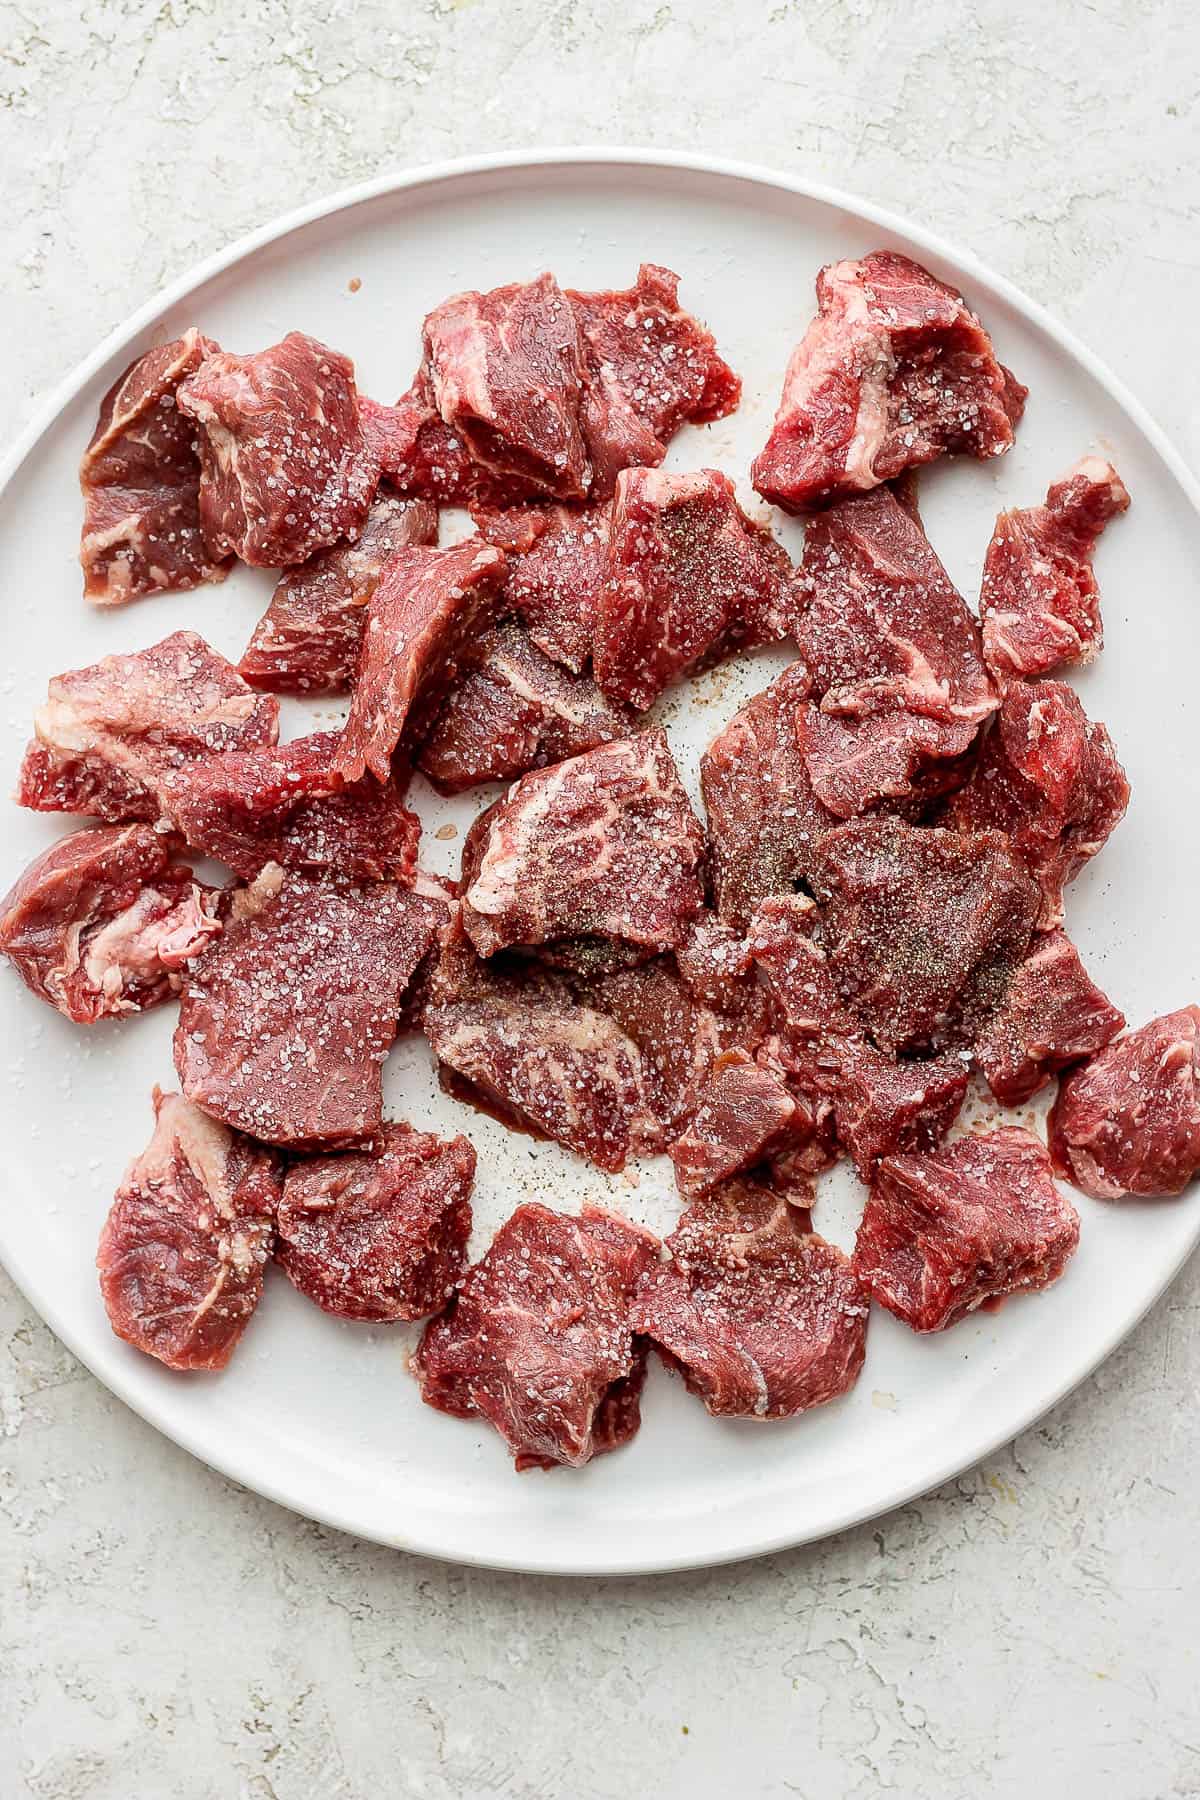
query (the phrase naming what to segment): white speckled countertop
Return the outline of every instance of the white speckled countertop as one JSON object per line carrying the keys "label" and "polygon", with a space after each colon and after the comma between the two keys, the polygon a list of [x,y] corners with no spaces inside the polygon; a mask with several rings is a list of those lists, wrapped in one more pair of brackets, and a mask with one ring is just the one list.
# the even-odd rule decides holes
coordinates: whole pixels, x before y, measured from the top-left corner
{"label": "white speckled countertop", "polygon": [[[81,1371],[0,1274],[0,1659],[7,1699],[0,1731],[0,1796],[44,1800],[559,1800],[557,1796],[953,1800],[965,1794],[1035,1797],[1071,1786],[1106,1800],[1163,1800],[1200,1794],[1195,1475],[1200,1454],[1200,1262],[1194,1262],[1122,1350],[1068,1402],[987,1466],[898,1513],[817,1547],[705,1574],[590,1584],[462,1571],[347,1540],[239,1491],[157,1436]],[[481,149],[578,141],[703,148],[792,168],[905,210],[980,254],[1071,324],[1148,404],[1193,463],[1200,460],[1193,322],[1200,299],[1199,37],[1189,0],[987,0],[908,7],[891,0],[676,0],[372,0],[49,0],[0,6],[0,232],[3,238],[0,437],[9,442],[40,395],[126,313],[206,252],[295,204],[388,168]]]}

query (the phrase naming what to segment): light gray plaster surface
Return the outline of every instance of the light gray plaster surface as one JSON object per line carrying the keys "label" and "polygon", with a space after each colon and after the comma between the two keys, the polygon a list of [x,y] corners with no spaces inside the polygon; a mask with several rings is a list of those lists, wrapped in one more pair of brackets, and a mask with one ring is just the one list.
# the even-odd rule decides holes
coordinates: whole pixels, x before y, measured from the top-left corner
{"label": "light gray plaster surface", "polygon": [[[1200,1264],[1194,1263],[1125,1347],[1066,1404],[985,1467],[892,1516],[814,1548],[699,1575],[594,1584],[493,1575],[411,1560],[315,1527],[231,1486],[158,1437],[85,1375],[0,1277],[0,1797],[45,1800],[492,1800],[665,1796],[935,1797],[1085,1795],[1147,1800],[1200,1795],[1197,1689]],[[980,254],[1078,329],[1200,463],[1194,321],[1199,307],[1197,130],[1200,36],[1191,0],[925,0],[748,0],[740,5],[629,0],[432,0],[426,5],[303,0],[29,0],[0,6],[0,438],[10,440],[39,396],[125,314],[200,256],[294,204],[390,167],[481,149],[586,140],[711,149],[805,172],[906,210]]]}

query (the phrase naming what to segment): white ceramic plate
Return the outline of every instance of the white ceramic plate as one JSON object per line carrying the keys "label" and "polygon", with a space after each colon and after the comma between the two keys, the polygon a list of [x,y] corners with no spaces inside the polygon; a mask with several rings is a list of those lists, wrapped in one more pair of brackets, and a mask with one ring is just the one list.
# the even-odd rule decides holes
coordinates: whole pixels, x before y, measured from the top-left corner
{"label": "white ceramic plate", "polygon": [[[1150,421],[1087,352],[1015,290],[915,227],[849,198],[755,169],[650,152],[565,152],[531,158],[499,157],[388,178],[292,216],[214,258],[122,326],[55,395],[8,462],[0,523],[5,679],[3,767],[13,772],[49,675],[192,625],[236,660],[271,588],[270,577],[243,569],[223,587],[96,614],[79,597],[77,464],[104,389],[134,354],[196,322],[231,349],[254,350],[298,326],[350,353],[365,391],[392,400],[409,382],[423,313],[450,291],[526,277],[547,266],[573,287],[625,286],[644,257],[681,272],[684,302],[707,320],[746,384],[735,418],[676,439],[672,465],[716,463],[740,480],[766,433],[789,349],[810,313],[818,265],[883,244],[909,251],[967,291],[1032,396],[1014,453],[994,464],[946,463],[924,478],[922,506],[933,543],[970,597],[998,506],[1037,500],[1054,474],[1089,447],[1113,457],[1135,499],[1099,552],[1109,648],[1080,684],[1088,709],[1109,723],[1133,785],[1132,809],[1113,841],[1070,892],[1069,924],[1090,968],[1134,1023],[1200,997],[1194,898],[1200,883],[1194,672],[1200,662],[1198,489]],[[649,1571],[714,1562],[812,1539],[898,1504],[976,1462],[1028,1425],[1099,1364],[1169,1283],[1200,1232],[1200,1192],[1169,1202],[1108,1207],[1075,1196],[1084,1218],[1081,1249],[1058,1287],[922,1340],[876,1309],[863,1378],[847,1399],[787,1424],[717,1422],[655,1365],[636,1442],[582,1471],[516,1476],[494,1433],[423,1408],[404,1365],[413,1332],[337,1324],[275,1277],[229,1371],[216,1378],[175,1376],[112,1337],[97,1293],[92,1253],[120,1172],[149,1136],[151,1084],[172,1085],[172,1009],[89,1032],[71,1027],[12,978],[4,984],[2,1131],[10,1185],[0,1222],[0,1256],[47,1321],[110,1389],[176,1441],[237,1480],[308,1515],[384,1543],[464,1561],[547,1572]],[[444,1099],[421,1040],[402,1044],[385,1070],[389,1111],[431,1128],[466,1129],[480,1150],[476,1250],[519,1200],[537,1197],[568,1210],[590,1195],[660,1228],[676,1215],[667,1165],[646,1165],[637,1182],[605,1177],[553,1146],[536,1145]],[[703,745],[782,660],[776,655],[718,671],[675,698],[663,714],[690,783]],[[427,861],[450,871],[475,806],[423,794]],[[8,809],[0,887],[57,833],[59,822]],[[863,1193],[843,1169],[821,1188],[818,1229],[849,1247]],[[288,707],[289,735],[341,715],[332,707]]]}

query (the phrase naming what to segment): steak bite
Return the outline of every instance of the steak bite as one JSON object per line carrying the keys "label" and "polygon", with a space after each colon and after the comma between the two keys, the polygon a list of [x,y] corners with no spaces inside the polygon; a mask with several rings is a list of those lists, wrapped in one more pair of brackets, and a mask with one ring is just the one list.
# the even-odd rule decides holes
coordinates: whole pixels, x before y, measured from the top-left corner
{"label": "steak bite", "polygon": [[412,1362],[425,1403],[459,1417],[483,1417],[506,1439],[518,1470],[583,1465],[595,1455],[618,1447],[634,1435],[640,1422],[638,1401],[646,1360],[634,1342],[629,1313],[641,1278],[659,1255],[658,1240],[620,1217],[590,1206],[572,1218],[529,1203],[519,1207],[497,1233],[483,1259],[468,1271],[445,1313],[427,1326]]}
{"label": "steak bite", "polygon": [[227,1364],[261,1296],[280,1191],[278,1161],[270,1152],[211,1119],[179,1095],[153,1090],[156,1125],[150,1144],[125,1173],[102,1232],[97,1257],[102,1296],[114,1333],[175,1370],[219,1370]]}
{"label": "steak bite", "polygon": [[298,1149],[358,1146],[377,1132],[382,1118],[381,1072],[412,976],[435,942],[441,923],[441,908],[412,890],[381,882],[359,888],[323,882],[268,864],[251,887],[236,892],[222,940],[194,967],[184,989],[175,1044],[176,1064],[185,1095],[210,1115],[267,1142]]}
{"label": "steak bite", "polygon": [[553,660],[580,674],[592,656],[600,591],[605,574],[610,508],[608,503],[583,507],[530,506],[501,510],[472,506],[472,516],[482,537],[505,552],[508,564],[502,605],[520,618],[534,644]]}
{"label": "steak bite", "polygon": [[1009,688],[968,782],[946,802],[942,822],[965,832],[993,828],[1004,832],[1043,890],[1039,927],[1048,931],[1063,923],[1063,888],[1100,849],[1125,813],[1130,789],[1105,727],[1088,719],[1073,689],[1061,682],[1015,683]]}
{"label": "steak bite", "polygon": [[187,589],[226,578],[230,561],[210,553],[201,531],[199,498],[201,474],[194,423],[175,404],[179,385],[218,347],[192,327],[181,337],[146,352],[128,367],[102,399],[97,424],[78,471],[85,506],[80,548],[85,597],[98,606],[117,605],[154,591]]}
{"label": "steak bite", "polygon": [[1088,1062],[1064,1076],[1048,1122],[1050,1151],[1057,1171],[1096,1199],[1115,1200],[1125,1196],[1170,1196],[1182,1192],[1200,1169],[1200,1008],[1189,1006],[1154,1020],[1106,1045]]}
{"label": "steak bite", "polygon": [[362,428],[351,360],[309,336],[293,330],[277,345],[249,356],[211,353],[178,389],[178,406],[196,425],[201,468],[200,512],[205,541],[215,555],[233,554],[254,566],[286,567],[305,562],[313,553],[358,533],[377,488],[380,469]]}
{"label": "steak bite", "polygon": [[1015,969],[1000,1006],[974,1043],[978,1063],[993,1093],[1004,1105],[1015,1106],[1027,1100],[1061,1070],[1096,1053],[1114,1038],[1125,1024],[1124,1017],[1089,978],[1071,941],[1060,931],[1035,935],[1025,960]]}
{"label": "steak bite", "polygon": [[525,777],[477,823],[464,850],[464,924],[479,953],[486,956],[509,946],[543,944],[562,937],[597,934],[657,950],[680,943],[687,923],[703,909],[704,836],[679,779],[664,733],[656,728],[601,747]]}
{"label": "steak bite", "polygon": [[371,598],[389,560],[402,549],[437,541],[437,511],[427,501],[377,497],[357,539],[322,550],[283,574],[238,666],[240,674],[256,690],[295,694],[346,692],[350,689],[357,667]]}
{"label": "steak bite", "polygon": [[832,1110],[827,1100],[812,1101],[792,1091],[772,1052],[734,1048],[723,1051],[715,1060],[685,1128],[669,1149],[678,1188],[688,1196],[711,1191],[731,1177],[784,1157],[789,1168],[815,1175],[834,1160]]}
{"label": "steak bite", "polygon": [[30,990],[80,1025],[144,1010],[178,993],[187,965],[221,932],[217,894],[196,881],[189,866],[172,863],[170,842],[148,825],[132,825],[77,832],[58,841],[34,860],[0,904],[0,952],[8,957]]}
{"label": "steak bite", "polygon": [[1006,1127],[978,1136],[966,1136],[938,1152],[888,1156],[877,1166],[858,1233],[853,1261],[855,1273],[875,1299],[918,1332],[944,1330],[987,1302],[1049,1286],[1060,1277],[1079,1240],[1079,1215],[1056,1187],[1048,1155],[1040,1141],[1024,1129]]}
{"label": "steak bite", "polygon": [[816,279],[818,314],[791,355],[771,436],[751,468],[753,484],[765,498],[794,513],[870,488],[948,453],[987,459],[1010,449],[1028,391],[996,360],[989,335],[959,292],[904,255],[876,250],[862,259],[826,265]]}
{"label": "steak bite", "polygon": [[755,1182],[730,1180],[705,1199],[692,1202],[666,1243],[671,1261],[651,1267],[643,1277],[633,1309],[634,1330],[649,1337],[712,1415],[772,1419],[788,1417],[837,1398],[855,1384],[864,1360],[869,1301],[843,1252],[812,1232],[807,1209]]}
{"label": "steak bite", "polygon": [[415,873],[421,827],[418,816],[405,807],[399,785],[393,777],[380,784],[370,776],[346,785],[331,771],[339,734],[325,731],[278,746],[226,752],[186,764],[169,778],[165,789],[169,818],[193,849],[222,860],[244,879],[253,880],[268,862],[313,873],[325,871],[351,881],[392,880],[411,885]]}
{"label": "steak bite", "polygon": [[617,481],[608,541],[605,580],[599,596],[594,655],[596,681],[608,696],[644,710],[668,687],[697,668],[738,650],[784,639],[792,626],[793,569],[786,552],[765,528],[753,524],[740,509],[730,479],[714,469],[680,473],[640,467],[623,471]]}
{"label": "steak bite", "polygon": [[286,1172],[278,1215],[276,1258],[297,1289],[334,1316],[359,1320],[410,1321],[441,1311],[466,1265],[466,1248],[472,1221],[470,1198],[476,1167],[475,1151],[463,1135],[445,1141],[406,1124],[385,1124],[373,1152],[310,1157],[293,1163]]}
{"label": "steak bite", "polygon": [[531,769],[542,768],[627,735],[634,723],[631,710],[609,703],[589,676],[573,674],[543,655],[520,624],[510,620],[483,633],[476,646],[474,662],[451,691],[421,749],[417,765],[441,793],[458,793],[485,781],[512,780]]}
{"label": "steak bite", "polygon": [[380,781],[389,778],[392,756],[403,740],[416,745],[427,732],[482,633],[495,617],[506,565],[502,552],[473,540],[449,549],[409,548],[390,560],[370,601],[351,706],[335,768],[351,782],[370,770]]}
{"label": "steak bite", "polygon": [[278,734],[278,702],[253,693],[230,664],[194,632],[180,630],[144,652],[107,657],[92,665],[51,678],[47,701],[34,716],[34,736],[25,752],[16,796],[20,804],[41,811],[86,813],[115,823],[135,819],[157,821],[165,811],[165,787],[171,774],[189,761],[227,751],[275,744]]}
{"label": "steak bite", "polygon": [[1084,457],[1050,488],[1044,505],[1000,513],[985,561],[980,602],[985,662],[998,681],[1043,675],[1065,664],[1086,664],[1095,659],[1103,644],[1103,629],[1092,559],[1099,537],[1110,520],[1129,507],[1129,495],[1112,465],[1097,457]]}

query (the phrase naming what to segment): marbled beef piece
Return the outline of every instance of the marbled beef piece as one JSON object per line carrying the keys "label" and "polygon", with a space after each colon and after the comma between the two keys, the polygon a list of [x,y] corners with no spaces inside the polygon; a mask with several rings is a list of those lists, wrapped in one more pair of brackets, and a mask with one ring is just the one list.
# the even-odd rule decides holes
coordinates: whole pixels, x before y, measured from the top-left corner
{"label": "marbled beef piece", "polygon": [[79,474],[85,509],[80,548],[85,598],[100,606],[117,605],[154,591],[186,589],[226,578],[230,560],[210,553],[200,528],[200,468],[194,423],[176,406],[178,386],[219,348],[192,327],[182,337],[148,351],[127,368],[102,399],[95,431],[81,462]]}
{"label": "marbled beef piece", "polygon": [[483,956],[511,946],[544,944],[560,937],[596,934],[659,950],[676,945],[703,905],[704,835],[681,785],[664,733],[658,728],[606,745],[523,778],[484,818],[485,827],[464,850],[464,926]]}
{"label": "marbled beef piece", "polygon": [[519,617],[534,644],[552,659],[578,674],[585,669],[593,653],[599,597],[605,574],[610,508],[607,504],[580,507],[536,506],[502,509],[472,506],[472,516],[482,537],[505,552],[508,564],[502,606]]}
{"label": "marbled beef piece", "polygon": [[268,862],[311,873],[326,872],[350,881],[391,880],[410,885],[415,874],[421,827],[419,818],[403,804],[403,791],[393,776],[381,783],[368,776],[347,785],[331,771],[340,735],[325,731],[280,746],[222,753],[188,763],[168,779],[165,789],[168,818],[193,849],[222,860],[245,880],[253,880]]}
{"label": "marbled beef piece", "polygon": [[836,1160],[832,1109],[827,1099],[815,1099],[793,1092],[771,1046],[753,1054],[741,1047],[724,1050],[715,1060],[684,1131],[669,1148],[677,1185],[684,1194],[695,1195],[711,1191],[733,1176],[782,1159],[793,1173],[816,1174]]}
{"label": "marbled beef piece", "polygon": [[1050,1151],[1057,1171],[1094,1198],[1114,1201],[1124,1196],[1170,1196],[1182,1192],[1200,1169],[1200,1008],[1188,1006],[1119,1037],[1080,1067],[1064,1075],[1048,1123]]}
{"label": "marbled beef piece", "polygon": [[483,633],[475,647],[474,662],[451,691],[421,749],[417,765],[441,793],[456,794],[486,781],[510,781],[533,769],[545,767],[627,735],[635,722],[631,710],[610,703],[589,676],[573,674],[545,656],[519,624],[511,620]]}
{"label": "marbled beef piece", "polygon": [[125,1174],[103,1229],[97,1254],[101,1293],[115,1334],[175,1370],[219,1370],[226,1365],[260,1299],[280,1190],[278,1161],[270,1152],[211,1119],[180,1096],[153,1089],[156,1124],[151,1143]]}
{"label": "marbled beef piece", "polygon": [[968,782],[945,803],[942,822],[965,832],[993,828],[1004,832],[1042,888],[1039,928],[1050,931],[1063,923],[1063,889],[1102,846],[1123,816],[1129,800],[1129,786],[1105,727],[1088,719],[1073,689],[1060,682],[1012,683]]}
{"label": "marbled beef piece", "polygon": [[[438,412],[428,368],[423,362],[409,389],[392,408],[371,401],[362,411],[365,436],[380,458],[382,472],[395,492],[443,506],[460,506],[492,494],[495,484],[484,469],[474,462],[461,435],[443,421]],[[521,500],[526,495],[520,490],[511,498]]]}
{"label": "marbled beef piece", "polygon": [[359,661],[369,602],[390,559],[403,548],[437,542],[437,511],[429,502],[382,495],[375,500],[357,539],[320,551],[282,576],[267,610],[259,622],[239,665],[239,672],[254,689],[293,694],[348,692]]}
{"label": "marbled beef piece", "polygon": [[194,632],[180,630],[144,652],[106,657],[96,664],[52,678],[46,702],[34,716],[34,733],[20,769],[18,803],[40,811],[82,813],[114,822],[136,819],[156,821],[164,814],[165,787],[172,774],[191,760],[231,750],[273,745],[278,737],[278,704],[273,698],[254,694],[231,665]]}
{"label": "marbled beef piece", "polygon": [[334,767],[345,780],[356,781],[369,769],[381,781],[389,777],[393,755],[402,741],[416,746],[427,733],[483,631],[495,618],[505,571],[504,553],[475,540],[447,549],[416,547],[399,552],[389,561],[369,604],[351,707]]}
{"label": "marbled beef piece", "polygon": [[1008,1126],[979,1136],[967,1136],[934,1153],[887,1156],[877,1167],[859,1228],[853,1262],[855,1274],[877,1301],[918,1332],[942,1331],[983,1305],[1014,1293],[1040,1290],[1057,1281],[1078,1244],[1079,1215],[1055,1185],[1049,1158],[1042,1142],[1025,1130]]}
{"label": "marbled beef piece", "polygon": [[975,1041],[976,1059],[993,1093],[1005,1106],[1021,1105],[1062,1070],[1097,1053],[1124,1027],[1125,1019],[1087,975],[1074,946],[1062,932],[1037,933],[1023,962],[1015,969],[1000,1006]]}
{"label": "marbled beef piece", "polygon": [[653,1148],[665,1149],[695,1111],[715,1059],[740,1041],[739,1020],[720,1014],[695,997],[682,978],[671,956],[663,956],[637,967],[602,974],[580,986],[581,998],[608,1016],[637,1048],[648,1107],[657,1128]]}
{"label": "marbled beef piece", "polygon": [[795,513],[868,489],[948,453],[989,459],[1010,449],[1028,391],[996,361],[990,338],[961,294],[905,255],[878,250],[861,259],[826,265],[816,279],[818,314],[791,355],[770,439],[751,467],[754,486],[767,499]]}
{"label": "marbled beef piece", "polygon": [[317,880],[268,864],[251,887],[236,892],[222,939],[194,967],[184,988],[175,1045],[176,1064],[185,1095],[212,1116],[263,1141],[296,1149],[354,1147],[371,1138],[382,1122],[381,1065],[391,1045],[410,980],[436,940],[442,917],[435,902],[410,889],[381,882],[359,888]]}
{"label": "marbled beef piece", "polygon": [[286,1171],[277,1222],[276,1259],[297,1288],[334,1316],[359,1320],[412,1321],[442,1310],[466,1266],[466,1248],[472,1221],[470,1195],[476,1168],[476,1152],[464,1136],[444,1140],[403,1123],[384,1125],[370,1153],[350,1152],[295,1160]]}
{"label": "marbled beef piece", "polygon": [[812,1233],[806,1206],[754,1182],[737,1179],[690,1205],[665,1244],[671,1261],[651,1267],[643,1277],[633,1309],[634,1330],[650,1338],[713,1415],[767,1419],[786,1418],[834,1399],[853,1387],[864,1361],[869,1300],[841,1250]]}
{"label": "marbled beef piece", "polygon": [[754,524],[740,509],[732,482],[716,469],[680,473],[639,467],[623,471],[617,480],[607,547],[606,577],[599,594],[593,664],[598,684],[609,697],[644,711],[670,686],[689,673],[734,652],[785,638],[794,622],[794,571],[786,552],[765,528]]}
{"label": "marbled beef piece", "polygon": [[195,423],[201,464],[200,513],[205,540],[214,555],[234,554],[254,566],[287,567],[305,562],[313,553],[359,533],[379,483],[380,467],[362,428],[351,360],[305,334],[293,331],[275,346],[245,357],[219,352],[209,355],[178,389],[178,406]]}
{"label": "marbled beef piece", "polygon": [[1095,456],[1081,459],[1049,489],[1044,505],[1000,513],[986,557],[980,603],[985,661],[998,682],[1043,675],[1063,665],[1091,663],[1103,646],[1103,629],[1092,559],[1099,537],[1110,520],[1128,508],[1129,495],[1112,465]]}
{"label": "marbled beef piece", "polygon": [[484,1258],[470,1269],[445,1313],[427,1326],[412,1363],[425,1403],[459,1417],[484,1417],[507,1440],[518,1470],[580,1465],[630,1439],[641,1423],[637,1401],[644,1374],[644,1356],[634,1344],[629,1312],[640,1281],[660,1253],[657,1239],[618,1216],[590,1206],[573,1218],[533,1204],[520,1206],[498,1232]]}
{"label": "marbled beef piece", "polygon": [[145,1010],[178,993],[187,965],[221,932],[217,893],[195,880],[189,866],[172,863],[170,841],[148,825],[128,825],[72,833],[47,849],[29,866],[0,905],[0,952],[9,958],[28,987],[76,1023],[91,1024],[101,1019]]}

